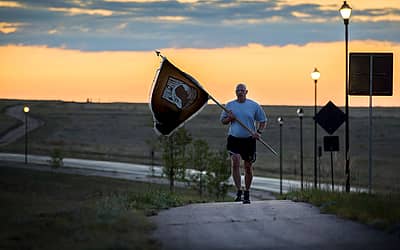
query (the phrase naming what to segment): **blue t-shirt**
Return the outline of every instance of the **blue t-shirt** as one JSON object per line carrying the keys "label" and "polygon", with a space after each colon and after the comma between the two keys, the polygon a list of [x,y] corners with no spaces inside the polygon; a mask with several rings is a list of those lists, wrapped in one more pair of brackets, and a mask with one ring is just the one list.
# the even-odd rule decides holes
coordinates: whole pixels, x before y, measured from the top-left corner
{"label": "blue t-shirt", "polygon": [[[260,122],[266,122],[267,118],[264,111],[259,104],[247,98],[244,103],[240,103],[236,100],[231,101],[226,104],[226,109],[232,111],[236,118],[244,124],[253,131],[255,131],[255,121]],[[237,122],[233,121],[230,126],[228,134],[233,136],[242,138],[251,136],[251,134]],[[222,111],[220,118],[221,121],[228,116],[225,111]]]}

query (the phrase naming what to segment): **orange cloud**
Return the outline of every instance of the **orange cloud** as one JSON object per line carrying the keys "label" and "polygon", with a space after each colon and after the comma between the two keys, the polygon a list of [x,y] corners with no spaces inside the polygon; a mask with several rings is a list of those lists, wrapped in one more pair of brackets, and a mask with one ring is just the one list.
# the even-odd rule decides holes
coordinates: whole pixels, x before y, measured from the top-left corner
{"label": "orange cloud", "polygon": [[86,14],[87,15],[95,15],[106,16],[110,16],[114,13],[112,11],[103,9],[91,9],[73,8],[57,8],[53,7],[55,8],[48,8],[49,11],[60,12],[64,12],[71,16],[78,15]]}
{"label": "orange cloud", "polygon": [[22,26],[22,24],[20,23],[14,23],[0,22],[0,32],[6,34],[13,33],[17,31],[20,26]]}
{"label": "orange cloud", "polygon": [[160,16],[156,18],[161,21],[172,22],[179,22],[184,21],[189,19],[188,17],[180,16]]}
{"label": "orange cloud", "polygon": [[0,7],[18,8],[23,7],[23,5],[17,2],[13,1],[0,1]]}

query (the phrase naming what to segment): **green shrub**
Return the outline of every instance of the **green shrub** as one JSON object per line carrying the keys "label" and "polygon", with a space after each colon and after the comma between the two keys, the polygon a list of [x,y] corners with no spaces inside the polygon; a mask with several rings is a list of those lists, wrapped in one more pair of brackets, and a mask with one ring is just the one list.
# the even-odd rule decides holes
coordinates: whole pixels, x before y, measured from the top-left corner
{"label": "green shrub", "polygon": [[218,199],[224,199],[228,191],[229,185],[228,180],[231,174],[230,169],[230,160],[228,160],[228,154],[226,150],[222,150],[218,152],[215,152],[209,156],[209,162],[207,172],[207,184],[208,192],[213,195]]}
{"label": "green shrub", "polygon": [[51,159],[50,163],[51,167],[55,168],[59,168],[63,166],[63,155],[61,150],[57,148],[55,149],[53,149],[50,156],[51,156]]}
{"label": "green shrub", "polygon": [[148,208],[153,209],[165,209],[171,207],[175,207],[183,205],[183,201],[174,193],[164,191],[162,190],[152,189],[148,191],[141,193],[130,193],[128,197],[129,208],[144,209]]}

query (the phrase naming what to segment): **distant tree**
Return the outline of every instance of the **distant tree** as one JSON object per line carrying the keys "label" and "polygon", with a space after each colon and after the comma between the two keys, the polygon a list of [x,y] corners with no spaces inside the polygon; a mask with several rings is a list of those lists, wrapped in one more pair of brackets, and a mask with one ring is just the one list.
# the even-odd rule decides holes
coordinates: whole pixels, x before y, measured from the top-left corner
{"label": "distant tree", "polygon": [[150,164],[150,170],[153,177],[155,174],[154,164],[155,158],[155,153],[159,147],[160,146],[159,143],[158,138],[154,136],[150,136],[152,137],[150,138],[145,141],[149,148]]}
{"label": "distant tree", "polygon": [[175,132],[169,136],[160,136],[160,147],[162,151],[162,157],[164,164],[163,171],[169,180],[170,184],[170,191],[173,192],[174,190],[174,183],[177,178],[184,180],[185,178],[186,169],[185,166],[188,161],[188,157],[186,154],[186,150],[187,146],[192,142],[192,138],[188,131],[182,127]]}
{"label": "distant tree", "polygon": [[50,164],[53,168],[58,168],[63,167],[63,154],[61,150],[58,148],[56,148],[52,150],[50,155],[51,159]]}
{"label": "distant tree", "polygon": [[195,187],[199,192],[200,196],[202,196],[204,191],[205,191],[206,185],[206,171],[210,160],[209,159],[209,147],[208,143],[204,140],[200,139],[196,139],[192,144],[192,146],[190,151],[190,155],[191,159],[190,162],[194,169],[198,171],[194,174],[191,175],[191,179],[194,184],[195,182]]}
{"label": "distant tree", "polygon": [[215,195],[216,199],[224,198],[227,193],[229,185],[228,180],[231,174],[230,167],[230,161],[228,158],[228,154],[226,150],[222,150],[217,152],[212,153],[209,157],[208,169],[207,174],[207,185],[208,191],[211,195]]}

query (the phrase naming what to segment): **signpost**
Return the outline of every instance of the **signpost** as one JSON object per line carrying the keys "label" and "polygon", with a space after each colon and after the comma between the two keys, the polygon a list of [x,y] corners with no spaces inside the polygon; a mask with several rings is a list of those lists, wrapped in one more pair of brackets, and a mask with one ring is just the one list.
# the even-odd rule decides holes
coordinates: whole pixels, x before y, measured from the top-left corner
{"label": "signpost", "polygon": [[371,193],[372,187],[372,96],[393,96],[393,53],[350,53],[350,62],[349,95],[369,95],[369,125],[368,129],[369,133],[369,187],[369,193]]}
{"label": "signpost", "polygon": [[[346,118],[346,114],[337,107],[333,102],[329,101],[318,113],[315,117],[316,122],[328,133],[331,135],[342,125]],[[324,151],[327,151],[331,153],[331,173],[332,191],[334,191],[334,181],[333,160],[333,151],[339,151],[339,136],[324,136]]]}
{"label": "signpost", "polygon": [[339,137],[337,136],[324,136],[324,151],[330,152],[331,164],[331,175],[332,191],[334,191],[334,179],[333,162],[333,152],[338,151],[339,151]]}
{"label": "signpost", "polygon": [[317,114],[315,118],[317,122],[327,133],[332,134],[341,126],[345,120],[345,115],[333,102],[329,101]]}

